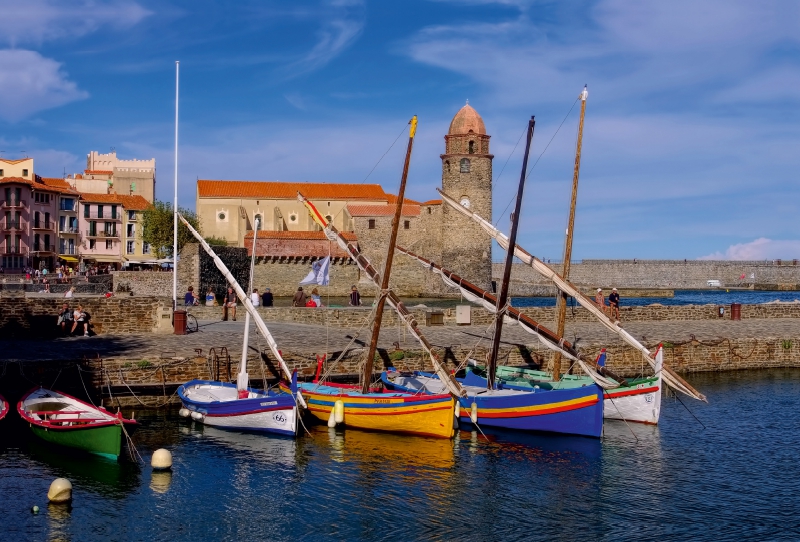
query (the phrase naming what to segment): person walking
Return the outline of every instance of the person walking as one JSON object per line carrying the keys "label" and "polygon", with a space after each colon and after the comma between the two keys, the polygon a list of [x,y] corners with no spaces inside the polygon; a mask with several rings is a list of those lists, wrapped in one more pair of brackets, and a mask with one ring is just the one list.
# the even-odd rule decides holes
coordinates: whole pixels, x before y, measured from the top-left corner
{"label": "person walking", "polygon": [[617,322],[621,321],[620,314],[619,303],[620,305],[620,298],[618,293],[617,288],[612,288],[612,293],[608,296],[610,311],[612,319],[616,319]]}
{"label": "person walking", "polygon": [[215,295],[212,287],[209,287],[205,296],[205,303],[207,307],[214,306],[216,303],[216,297]]}
{"label": "person walking", "polygon": [[236,310],[237,306],[236,301],[237,299],[232,287],[228,287],[224,298],[223,309],[223,321],[226,321],[228,318],[228,310],[231,309],[232,313],[232,320],[236,322]]}
{"label": "person walking", "polygon": [[350,306],[361,306],[361,299],[359,291],[354,284],[351,288],[349,303]]}
{"label": "person walking", "polygon": [[292,307],[306,307],[306,296],[303,290],[302,286],[299,287],[292,300]]}
{"label": "person walking", "polygon": [[254,288],[250,296],[251,301],[254,307],[258,307],[260,304],[260,296],[257,288]]}
{"label": "person walking", "polygon": [[274,302],[273,295],[270,288],[266,288],[265,291],[262,296],[262,306],[267,307],[272,307]]}
{"label": "person walking", "polygon": [[599,308],[603,311],[604,315],[606,313],[606,309],[605,300],[604,296],[602,292],[602,288],[598,288],[595,297],[595,302]]}

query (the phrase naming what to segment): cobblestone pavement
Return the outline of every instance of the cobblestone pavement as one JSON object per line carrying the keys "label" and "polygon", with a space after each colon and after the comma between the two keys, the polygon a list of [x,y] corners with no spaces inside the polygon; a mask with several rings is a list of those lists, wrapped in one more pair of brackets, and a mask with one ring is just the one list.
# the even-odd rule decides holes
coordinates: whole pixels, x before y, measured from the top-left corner
{"label": "cobblestone pavement", "polygon": [[[136,360],[195,356],[195,348],[201,348],[203,357],[212,348],[227,347],[234,360],[240,356],[244,322],[201,321],[198,332],[183,336],[148,334],[95,336],[90,338],[74,337],[51,340],[28,340],[0,339],[0,360],[76,360],[86,357],[123,358]],[[669,322],[632,322],[625,327],[635,337],[650,345],[660,342],[680,343],[690,340],[693,334],[700,342],[723,338],[768,338],[800,340],[800,319],[748,319],[743,321],[713,320]],[[290,323],[269,323],[269,327],[282,351],[309,354],[340,351],[348,346],[358,330]],[[441,347],[471,347],[481,341],[481,346],[487,346],[492,330],[482,326],[442,326],[420,328],[432,344]],[[621,341],[599,324],[583,323],[567,326],[566,336],[569,341],[579,337],[583,345],[617,344]],[[412,337],[399,328],[387,328],[381,332],[380,347],[390,349],[395,341],[403,348],[415,349],[417,345]],[[534,345],[537,340],[518,326],[511,325],[504,328],[503,343]],[[250,347],[266,349],[266,343],[253,326],[250,335]],[[369,342],[370,329],[362,328],[353,347],[363,346]]]}

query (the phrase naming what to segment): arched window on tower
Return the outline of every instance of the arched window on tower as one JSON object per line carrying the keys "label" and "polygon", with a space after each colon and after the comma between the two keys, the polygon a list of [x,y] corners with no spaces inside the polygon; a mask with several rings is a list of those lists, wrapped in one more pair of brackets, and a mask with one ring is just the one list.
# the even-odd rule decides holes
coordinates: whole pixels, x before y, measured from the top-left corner
{"label": "arched window on tower", "polygon": [[261,214],[256,214],[254,217],[254,225],[257,221],[256,230],[262,230],[263,228],[263,218]]}
{"label": "arched window on tower", "polygon": [[468,149],[468,153],[470,154],[474,154],[474,141],[469,141]]}
{"label": "arched window on tower", "polygon": [[445,168],[448,173],[450,172],[450,164],[449,160],[446,160],[445,163]]}
{"label": "arched window on tower", "polygon": [[460,172],[463,173],[469,173],[470,171],[470,160],[466,158],[462,158],[460,162]]}

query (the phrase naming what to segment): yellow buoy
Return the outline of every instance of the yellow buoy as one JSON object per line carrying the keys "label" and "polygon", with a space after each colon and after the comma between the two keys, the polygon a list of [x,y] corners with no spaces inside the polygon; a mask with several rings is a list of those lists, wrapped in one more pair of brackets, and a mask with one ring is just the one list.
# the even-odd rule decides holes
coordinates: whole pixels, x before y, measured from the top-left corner
{"label": "yellow buoy", "polygon": [[153,454],[151,461],[151,466],[156,470],[166,470],[171,469],[172,465],[172,457],[171,452],[167,450],[162,448],[155,451]]}
{"label": "yellow buoy", "polygon": [[471,407],[470,418],[473,424],[477,423],[478,417],[478,409],[477,405],[474,401],[471,405]]}
{"label": "yellow buoy", "polygon": [[337,400],[334,405],[335,421],[338,424],[343,423],[344,419],[344,405],[342,400]]}
{"label": "yellow buoy", "polygon": [[64,478],[56,478],[51,484],[47,496],[48,500],[52,503],[66,503],[71,501],[72,497],[72,485],[70,481]]}

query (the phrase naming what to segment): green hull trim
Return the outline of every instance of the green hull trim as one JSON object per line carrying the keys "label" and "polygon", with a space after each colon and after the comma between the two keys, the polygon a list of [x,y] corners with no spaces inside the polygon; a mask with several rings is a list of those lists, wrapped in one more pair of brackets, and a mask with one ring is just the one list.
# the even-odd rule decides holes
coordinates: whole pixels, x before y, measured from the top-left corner
{"label": "green hull trim", "polygon": [[[533,387],[537,386],[542,389],[570,389],[593,384],[591,377],[566,374],[562,375],[560,381],[554,383],[551,373],[533,369],[504,366],[498,366],[496,375],[499,380],[517,386]],[[636,389],[640,387],[648,387],[655,384],[658,379],[657,375],[645,378],[627,379],[629,386],[621,386],[613,391],[622,392]],[[482,373],[483,367],[469,368],[473,369],[478,373]]]}
{"label": "green hull trim", "polygon": [[120,424],[97,427],[85,427],[65,429],[48,429],[31,424],[31,429],[35,435],[45,441],[62,446],[83,450],[91,453],[115,459],[119,457],[121,449],[122,428]]}

